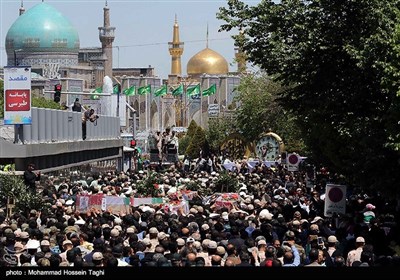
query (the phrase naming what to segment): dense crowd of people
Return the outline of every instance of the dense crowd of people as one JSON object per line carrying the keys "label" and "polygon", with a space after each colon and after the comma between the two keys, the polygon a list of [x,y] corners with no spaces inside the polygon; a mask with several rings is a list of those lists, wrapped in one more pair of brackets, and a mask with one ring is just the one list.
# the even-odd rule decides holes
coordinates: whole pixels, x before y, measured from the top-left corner
{"label": "dense crowd of people", "polygon": [[280,164],[268,167],[261,162],[249,170],[244,161],[234,162],[236,167],[228,173],[238,181],[237,199],[229,204],[218,204],[201,190],[212,190],[216,181],[223,171],[222,164],[209,169],[175,167],[163,171],[160,198],[183,193],[190,182],[199,182],[198,196],[188,201],[188,211],[170,211],[161,204],[147,204],[130,207],[130,211],[114,212],[92,208],[85,212],[79,212],[76,206],[77,196],[99,194],[124,197],[140,197],[135,187],[151,173],[150,169],[122,172],[115,171],[85,176],[76,172],[73,177],[41,175],[41,180],[36,182],[37,191],[51,204],[51,211],[39,211],[33,208],[27,213],[16,212],[7,218],[4,209],[0,209],[0,266],[7,267],[31,266],[46,267],[114,267],[118,266],[145,267],[255,267],[319,266],[332,267],[400,266],[400,235],[398,227],[398,199],[388,200],[375,191],[368,192],[355,188],[348,188],[346,203],[346,214],[335,214],[331,217],[324,217],[324,199],[326,182],[334,179],[330,173],[318,173],[311,188],[306,185],[304,171],[289,172]]}

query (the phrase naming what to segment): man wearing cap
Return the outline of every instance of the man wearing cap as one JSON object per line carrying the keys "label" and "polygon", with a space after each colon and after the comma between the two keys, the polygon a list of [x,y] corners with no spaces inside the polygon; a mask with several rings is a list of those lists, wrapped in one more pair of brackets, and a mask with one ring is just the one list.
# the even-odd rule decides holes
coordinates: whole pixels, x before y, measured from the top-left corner
{"label": "man wearing cap", "polygon": [[348,253],[346,262],[346,266],[351,267],[353,263],[353,262],[362,260],[361,259],[361,254],[363,250],[363,248],[365,244],[365,239],[361,236],[360,236],[356,238],[356,245],[355,243],[356,249],[352,250]]}
{"label": "man wearing cap", "polygon": [[26,246],[28,254],[31,256],[31,265],[36,265],[34,266],[38,265],[36,264],[34,256],[38,251],[40,247],[40,243],[39,241],[34,239],[31,239],[27,242]]}
{"label": "man wearing cap", "polygon": [[[23,231],[18,235],[20,236],[17,236],[16,240],[21,242],[24,245],[26,245],[29,239],[29,233],[25,231]],[[22,226],[21,227],[22,229]]]}
{"label": "man wearing cap", "polygon": [[18,265],[16,266],[21,266],[20,259],[20,255],[25,252],[26,252],[26,249],[24,245],[20,242],[15,242],[14,247],[15,252],[15,256],[16,256],[18,260]]}
{"label": "man wearing cap", "polygon": [[155,247],[159,244],[158,235],[159,232],[157,228],[156,227],[152,227],[149,229],[149,233],[146,237],[150,239],[151,246],[149,250],[147,251],[152,252],[156,251],[155,250]]}
{"label": "man wearing cap", "polygon": [[325,258],[325,264],[327,267],[331,267],[335,266],[335,258],[338,256],[342,256],[341,250],[337,249],[337,245],[338,241],[335,235],[330,235],[327,240],[327,249],[323,249],[323,253]]}
{"label": "man wearing cap", "polygon": [[265,239],[260,239],[257,243],[257,255],[259,263],[260,263],[265,260],[266,257],[265,254],[267,248],[267,244]]}
{"label": "man wearing cap", "polygon": [[126,229],[126,236],[124,242],[123,241],[124,246],[130,246],[130,245],[133,241],[137,241],[138,237],[137,239],[135,232],[136,234],[136,228],[135,226],[131,226]]}
{"label": "man wearing cap", "polygon": [[93,255],[97,252],[101,252],[105,249],[104,248],[105,243],[103,239],[99,238],[93,241],[93,251],[92,251],[84,256],[84,260],[89,263],[92,263],[93,261]]}
{"label": "man wearing cap", "polygon": [[92,261],[95,267],[102,267],[104,266],[103,261],[104,258],[102,253],[100,252],[96,252],[93,254]]}
{"label": "man wearing cap", "polygon": [[61,258],[63,262],[68,262],[66,254],[67,254],[67,251],[71,250],[73,248],[73,244],[72,244],[71,240],[65,239],[67,240],[64,240],[62,244],[63,250],[63,252],[58,255],[61,257]]}
{"label": "man wearing cap", "polygon": [[49,240],[42,240],[40,243],[40,250],[45,253],[50,252],[50,244]]}
{"label": "man wearing cap", "polygon": [[180,252],[183,256],[187,256],[190,253],[197,253],[197,251],[194,246],[195,239],[193,237],[189,237],[186,239],[186,243],[185,245]]}

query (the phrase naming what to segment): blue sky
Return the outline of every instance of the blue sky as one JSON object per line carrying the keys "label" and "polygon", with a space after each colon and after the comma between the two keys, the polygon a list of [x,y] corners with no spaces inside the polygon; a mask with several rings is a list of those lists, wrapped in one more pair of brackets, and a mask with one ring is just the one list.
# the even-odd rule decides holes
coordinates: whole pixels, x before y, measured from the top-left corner
{"label": "blue sky", "polygon": [[[234,41],[230,38],[233,33],[217,32],[223,22],[216,19],[216,14],[220,6],[226,6],[227,1],[223,0],[157,0],[108,0],[108,5],[110,9],[110,16],[111,26],[116,26],[113,59],[113,67],[146,67],[150,65],[155,68],[156,75],[165,79],[170,72],[171,60],[168,50],[168,42],[172,40],[172,34],[175,15],[177,15],[180,28],[180,40],[185,43],[182,59],[182,72],[186,75],[186,64],[191,57],[206,47],[207,23],[209,27],[209,47],[224,56],[230,65],[230,71],[236,70],[236,64],[234,64]],[[98,27],[103,25],[103,8],[105,4],[105,0],[44,0],[62,12],[68,18],[78,31],[81,47],[101,47],[98,37]],[[21,0],[0,0],[0,34],[1,38],[0,51],[0,66],[6,66],[5,39],[8,30],[18,16]],[[41,2],[41,0],[22,1],[26,10]],[[250,5],[257,5],[261,0],[243,1]]]}

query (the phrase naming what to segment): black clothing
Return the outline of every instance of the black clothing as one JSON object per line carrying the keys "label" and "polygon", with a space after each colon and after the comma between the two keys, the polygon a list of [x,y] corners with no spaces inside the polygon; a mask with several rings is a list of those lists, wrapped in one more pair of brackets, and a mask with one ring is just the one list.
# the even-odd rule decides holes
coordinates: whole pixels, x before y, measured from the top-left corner
{"label": "black clothing", "polygon": [[75,101],[72,107],[72,111],[79,112],[81,112],[82,108],[80,103],[78,102],[80,101]]}
{"label": "black clothing", "polygon": [[40,174],[36,175],[37,174],[32,171],[28,170],[26,170],[23,175],[24,179],[24,181],[25,185],[30,189],[28,190],[35,191],[36,189],[36,184],[35,182],[40,180]]}
{"label": "black clothing", "polygon": [[87,122],[89,119],[90,121],[93,114],[94,116],[94,111],[93,109],[89,109],[84,112],[82,118],[82,136],[83,140],[85,140],[87,136]]}

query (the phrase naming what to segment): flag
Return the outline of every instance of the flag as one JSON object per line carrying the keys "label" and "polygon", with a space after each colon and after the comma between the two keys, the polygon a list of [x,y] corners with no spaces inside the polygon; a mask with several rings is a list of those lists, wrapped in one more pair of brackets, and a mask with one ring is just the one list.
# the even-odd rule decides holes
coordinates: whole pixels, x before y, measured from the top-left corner
{"label": "flag", "polygon": [[181,95],[183,92],[183,84],[180,84],[177,88],[173,90],[172,95],[177,96],[177,95]]}
{"label": "flag", "polygon": [[199,95],[200,93],[200,84],[197,85],[193,87],[189,87],[191,88],[187,89],[187,94],[188,96]]}
{"label": "flag", "polygon": [[107,196],[109,195],[105,196],[105,205],[106,209],[115,214],[117,213],[121,213],[125,212],[126,213],[130,213],[130,198],[128,197],[109,196]]}
{"label": "flag", "polygon": [[164,85],[158,89],[154,92],[155,96],[161,96],[167,94],[167,87],[168,86]]}
{"label": "flag", "polygon": [[130,96],[135,95],[136,91],[136,85],[135,87],[134,85],[124,90],[123,92],[126,96]]}
{"label": "flag", "polygon": [[212,95],[216,93],[216,84],[212,84],[209,88],[203,91],[202,94],[204,96],[208,96]]}
{"label": "flag", "polygon": [[92,93],[102,93],[102,87],[103,86],[99,87],[92,91]]}
{"label": "flag", "polygon": [[151,85],[146,85],[148,86],[139,87],[138,90],[138,94],[140,95],[144,95],[148,93],[151,93]]}
{"label": "flag", "polygon": [[119,91],[119,86],[117,83],[113,88],[113,94],[118,94],[120,90]]}

